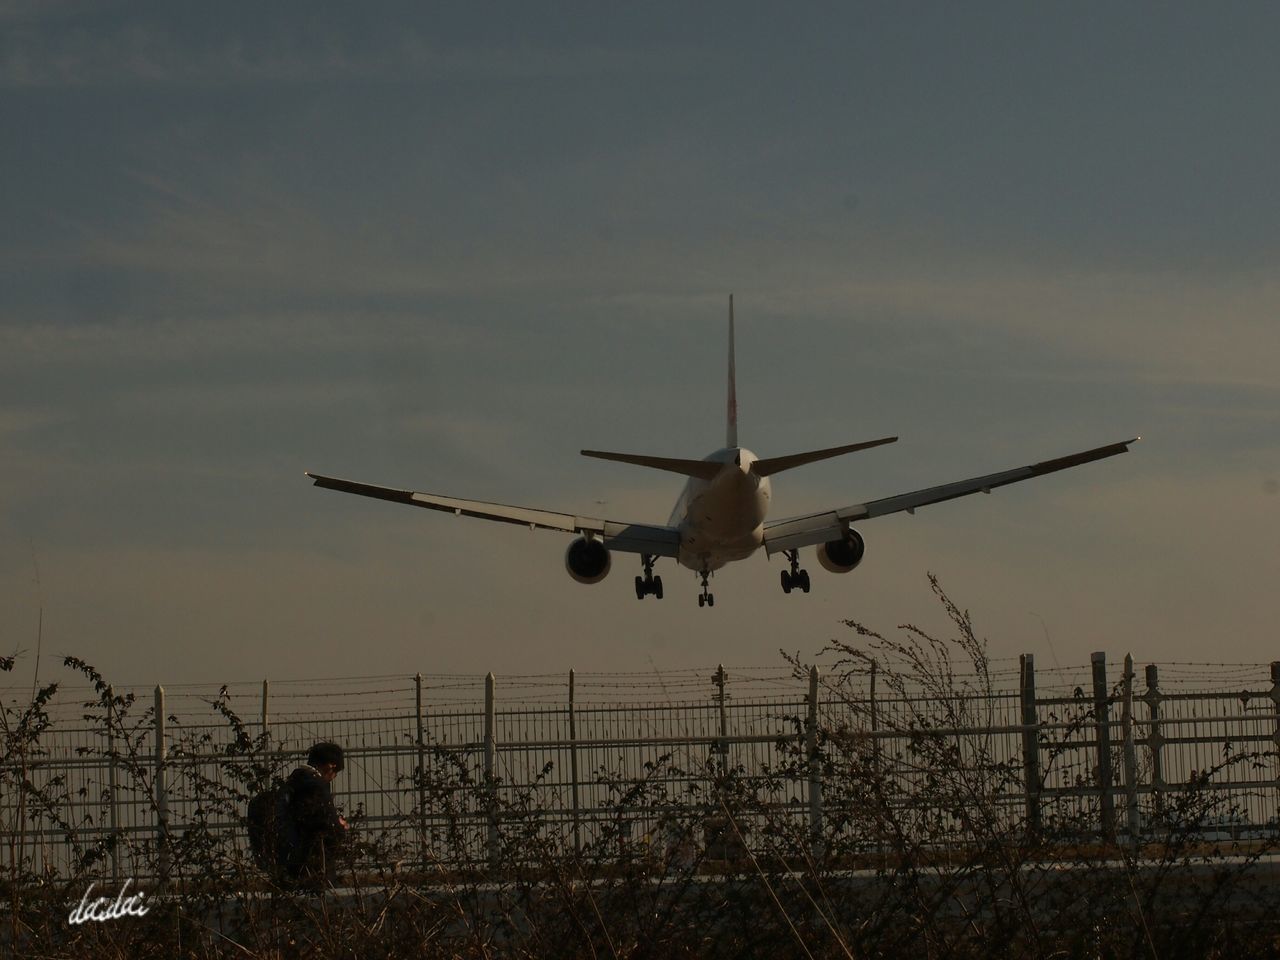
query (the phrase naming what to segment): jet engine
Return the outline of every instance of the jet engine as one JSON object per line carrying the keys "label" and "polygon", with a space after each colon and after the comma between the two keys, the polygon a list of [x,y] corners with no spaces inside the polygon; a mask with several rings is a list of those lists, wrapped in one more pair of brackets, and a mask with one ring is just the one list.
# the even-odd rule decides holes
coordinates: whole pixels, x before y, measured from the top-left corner
{"label": "jet engine", "polygon": [[602,581],[611,569],[611,556],[609,551],[600,540],[591,540],[581,537],[571,542],[565,553],[565,566],[571,578],[580,583],[593,584]]}
{"label": "jet engine", "polygon": [[852,571],[862,560],[865,550],[865,543],[861,535],[853,529],[848,529],[843,538],[821,544],[817,549],[818,560],[825,569],[834,573],[846,573]]}

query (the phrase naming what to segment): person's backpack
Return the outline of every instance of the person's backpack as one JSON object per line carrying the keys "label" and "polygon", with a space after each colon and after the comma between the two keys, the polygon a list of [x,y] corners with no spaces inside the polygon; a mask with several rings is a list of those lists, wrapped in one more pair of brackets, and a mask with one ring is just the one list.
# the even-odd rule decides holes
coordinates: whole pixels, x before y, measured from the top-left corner
{"label": "person's backpack", "polygon": [[250,848],[256,864],[269,874],[278,875],[288,863],[299,842],[299,834],[291,807],[291,793],[287,783],[279,782],[250,799],[246,818]]}

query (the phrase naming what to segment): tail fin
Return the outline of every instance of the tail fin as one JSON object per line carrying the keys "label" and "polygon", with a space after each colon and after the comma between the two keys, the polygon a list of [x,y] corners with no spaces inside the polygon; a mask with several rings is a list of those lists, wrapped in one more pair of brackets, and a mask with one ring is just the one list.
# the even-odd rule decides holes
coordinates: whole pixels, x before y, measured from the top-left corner
{"label": "tail fin", "polygon": [[733,295],[729,295],[729,331],[728,364],[727,415],[727,428],[726,445],[729,449],[738,447],[737,428],[737,415],[734,328]]}

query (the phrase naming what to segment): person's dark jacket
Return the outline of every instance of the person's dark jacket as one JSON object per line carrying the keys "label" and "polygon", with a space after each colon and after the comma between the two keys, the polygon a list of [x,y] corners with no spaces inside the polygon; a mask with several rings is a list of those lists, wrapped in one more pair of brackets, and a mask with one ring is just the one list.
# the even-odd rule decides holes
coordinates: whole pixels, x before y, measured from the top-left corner
{"label": "person's dark jacket", "polygon": [[298,842],[284,864],[284,872],[287,878],[295,881],[322,883],[334,877],[345,837],[345,831],[332,799],[330,786],[313,767],[303,765],[294,770],[286,782],[290,797],[290,813],[297,830]]}

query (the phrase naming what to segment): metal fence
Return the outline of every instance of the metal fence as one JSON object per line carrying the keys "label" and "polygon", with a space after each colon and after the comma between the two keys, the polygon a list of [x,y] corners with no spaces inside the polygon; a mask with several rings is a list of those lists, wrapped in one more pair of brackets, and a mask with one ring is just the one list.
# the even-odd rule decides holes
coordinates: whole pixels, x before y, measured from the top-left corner
{"label": "metal fence", "polygon": [[[752,846],[784,828],[821,850],[847,823],[854,770],[874,769],[909,803],[927,807],[930,785],[947,763],[988,772],[989,801],[1010,826],[1135,844],[1163,830],[1170,798],[1192,793],[1213,798],[1212,814],[1196,826],[1208,840],[1242,841],[1274,833],[1280,808],[1280,665],[1171,665],[1111,670],[1100,652],[1088,667],[1037,671],[1030,655],[939,685],[873,661],[836,671],[757,669],[519,677],[393,677],[156,688],[141,692],[62,688],[37,736],[22,737],[30,691],[3,690],[6,752],[0,777],[0,856],[6,869],[61,873],[89,858],[100,873],[141,878],[163,871],[172,845],[198,830],[244,849],[243,806],[266,772],[288,773],[315,740],[335,740],[346,749],[346,768],[334,784],[335,800],[375,843],[365,857],[454,864],[491,864],[514,855],[505,840],[515,823],[571,851],[600,843],[602,836],[621,846],[663,839],[664,823],[708,802],[718,778],[731,771],[753,794],[759,829],[744,833]],[[962,844],[970,827],[957,821],[936,835]],[[948,745],[950,761],[918,749],[925,742]]]}

